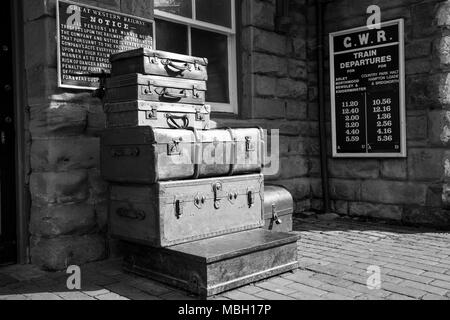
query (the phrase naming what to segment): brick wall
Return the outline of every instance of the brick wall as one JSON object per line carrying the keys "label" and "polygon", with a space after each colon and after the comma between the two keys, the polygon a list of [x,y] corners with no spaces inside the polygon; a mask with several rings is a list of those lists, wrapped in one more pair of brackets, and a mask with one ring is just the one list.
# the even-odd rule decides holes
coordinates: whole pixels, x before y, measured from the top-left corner
{"label": "brick wall", "polygon": [[[448,111],[448,29],[449,2],[445,1],[397,0],[348,0],[344,1],[332,1],[325,6],[325,35],[331,32],[365,25],[368,17],[365,13],[368,6],[372,4],[379,5],[382,11],[382,21],[405,18],[406,99],[407,119],[407,141],[408,155],[407,159],[329,159],[330,188],[333,209],[340,214],[388,219],[415,224],[431,224],[443,227],[450,225],[450,212],[445,210],[445,183],[449,175],[448,130],[448,123],[450,119]],[[308,42],[308,86],[310,92],[316,92],[315,36],[315,20],[310,18]],[[327,87],[328,136],[330,137],[329,91]],[[317,100],[312,93],[308,109],[316,109]],[[309,1],[309,17],[314,18],[314,1]],[[313,205],[320,205],[320,201],[313,201]],[[316,194],[320,197],[321,191],[317,190]]]}

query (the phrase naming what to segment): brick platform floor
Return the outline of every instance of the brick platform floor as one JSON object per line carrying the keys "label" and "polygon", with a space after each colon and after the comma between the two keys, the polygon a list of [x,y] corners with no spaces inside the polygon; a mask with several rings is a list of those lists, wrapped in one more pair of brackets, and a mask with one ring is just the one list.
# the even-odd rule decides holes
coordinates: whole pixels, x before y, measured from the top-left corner
{"label": "brick platform floor", "polygon": [[[330,299],[334,300],[351,299],[450,299],[450,233],[429,230],[391,226],[385,224],[362,222],[346,219],[327,221],[311,218],[306,219],[296,218],[294,230],[300,233],[299,252],[300,270],[289,273],[224,293],[211,299],[261,300],[292,299],[304,300]],[[63,273],[46,273],[32,266],[12,266],[0,268],[0,300],[10,299],[105,300],[142,299],[147,300],[172,299],[197,299],[183,292],[150,280],[123,273],[119,260],[90,264],[82,268],[82,291],[69,291],[66,286],[67,275]],[[367,282],[370,275],[367,271],[369,267],[379,267],[381,271],[381,289],[368,289]]]}

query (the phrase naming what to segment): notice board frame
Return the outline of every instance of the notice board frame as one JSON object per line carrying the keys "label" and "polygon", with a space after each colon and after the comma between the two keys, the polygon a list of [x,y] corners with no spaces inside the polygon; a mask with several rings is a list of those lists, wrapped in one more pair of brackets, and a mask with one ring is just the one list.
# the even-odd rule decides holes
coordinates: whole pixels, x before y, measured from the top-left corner
{"label": "notice board frame", "polygon": [[[337,153],[336,113],[335,66],[334,37],[357,32],[370,30],[367,26],[353,28],[334,32],[329,34],[329,46],[330,68],[330,83],[331,105],[332,148],[332,154],[333,158],[407,158],[406,127],[406,108],[405,85],[405,74],[404,23],[404,18],[386,21],[381,23],[381,28],[398,24],[399,40],[397,44],[399,48],[399,93],[400,135],[400,152],[396,153]],[[384,45],[377,45],[372,47],[366,47],[366,49],[382,47]]]}
{"label": "notice board frame", "polygon": [[156,26],[154,20],[128,14],[104,8],[68,0],[56,0],[56,20],[57,28],[56,32],[57,44],[57,66],[58,88],[72,89],[85,90],[90,90],[94,91],[99,89],[95,87],[91,87],[72,85],[63,84],[61,76],[61,40],[60,27],[61,29],[60,20],[60,16],[59,3],[62,2],[68,4],[84,7],[114,14],[138,20],[144,21],[152,25],[152,38],[153,49],[157,48],[156,47]]}

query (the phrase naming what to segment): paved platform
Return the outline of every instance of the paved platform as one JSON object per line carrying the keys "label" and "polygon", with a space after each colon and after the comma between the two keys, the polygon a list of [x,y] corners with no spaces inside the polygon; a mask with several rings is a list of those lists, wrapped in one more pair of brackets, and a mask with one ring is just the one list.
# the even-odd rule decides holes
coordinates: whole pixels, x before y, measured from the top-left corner
{"label": "paved platform", "polygon": [[[363,222],[346,219],[325,220],[314,218],[296,218],[294,229],[302,236],[298,244],[300,267],[297,271],[289,273],[224,293],[210,299],[225,300],[322,300],[346,300],[350,299],[403,300],[450,300],[450,232],[393,226],[380,223]],[[47,299],[58,300],[174,300],[197,299],[182,292],[159,283],[122,272],[120,259],[90,264],[81,268],[81,291],[68,291],[66,284],[68,275],[64,272],[50,273],[42,271],[32,266],[12,266],[0,268],[0,300],[16,300],[20,299],[37,300]]]}

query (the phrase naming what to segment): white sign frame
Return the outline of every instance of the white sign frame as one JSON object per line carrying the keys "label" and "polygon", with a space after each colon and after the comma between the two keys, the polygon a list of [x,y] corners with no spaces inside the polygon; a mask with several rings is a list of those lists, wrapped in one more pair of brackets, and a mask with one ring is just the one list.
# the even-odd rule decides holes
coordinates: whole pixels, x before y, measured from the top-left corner
{"label": "white sign frame", "polygon": [[63,84],[61,77],[61,49],[60,18],[59,2],[68,4],[80,6],[89,8],[110,13],[119,15],[147,22],[152,24],[153,39],[152,40],[153,44],[153,48],[156,48],[156,26],[154,20],[148,19],[141,17],[123,13],[121,12],[85,4],[83,3],[74,2],[69,0],[56,0],[56,15],[57,31],[56,35],[57,41],[57,64],[58,86],[60,88],[72,89],[85,90],[90,90],[94,91],[99,88]]}
{"label": "white sign frame", "polygon": [[[405,88],[405,75],[404,38],[404,19],[396,19],[381,23],[381,28],[392,25],[398,25],[399,37],[399,42],[394,44],[399,46],[399,91],[400,97],[399,101],[400,125],[400,152],[396,153],[337,153],[337,146],[336,123],[335,77],[334,48],[334,37],[361,31],[369,31],[370,29],[366,26],[349,29],[331,33],[329,35],[330,78],[331,108],[332,142],[332,152],[333,158],[407,158],[406,127],[406,111]],[[351,49],[345,52],[349,52],[379,47],[387,45],[377,45],[372,47],[366,47],[363,49]]]}

